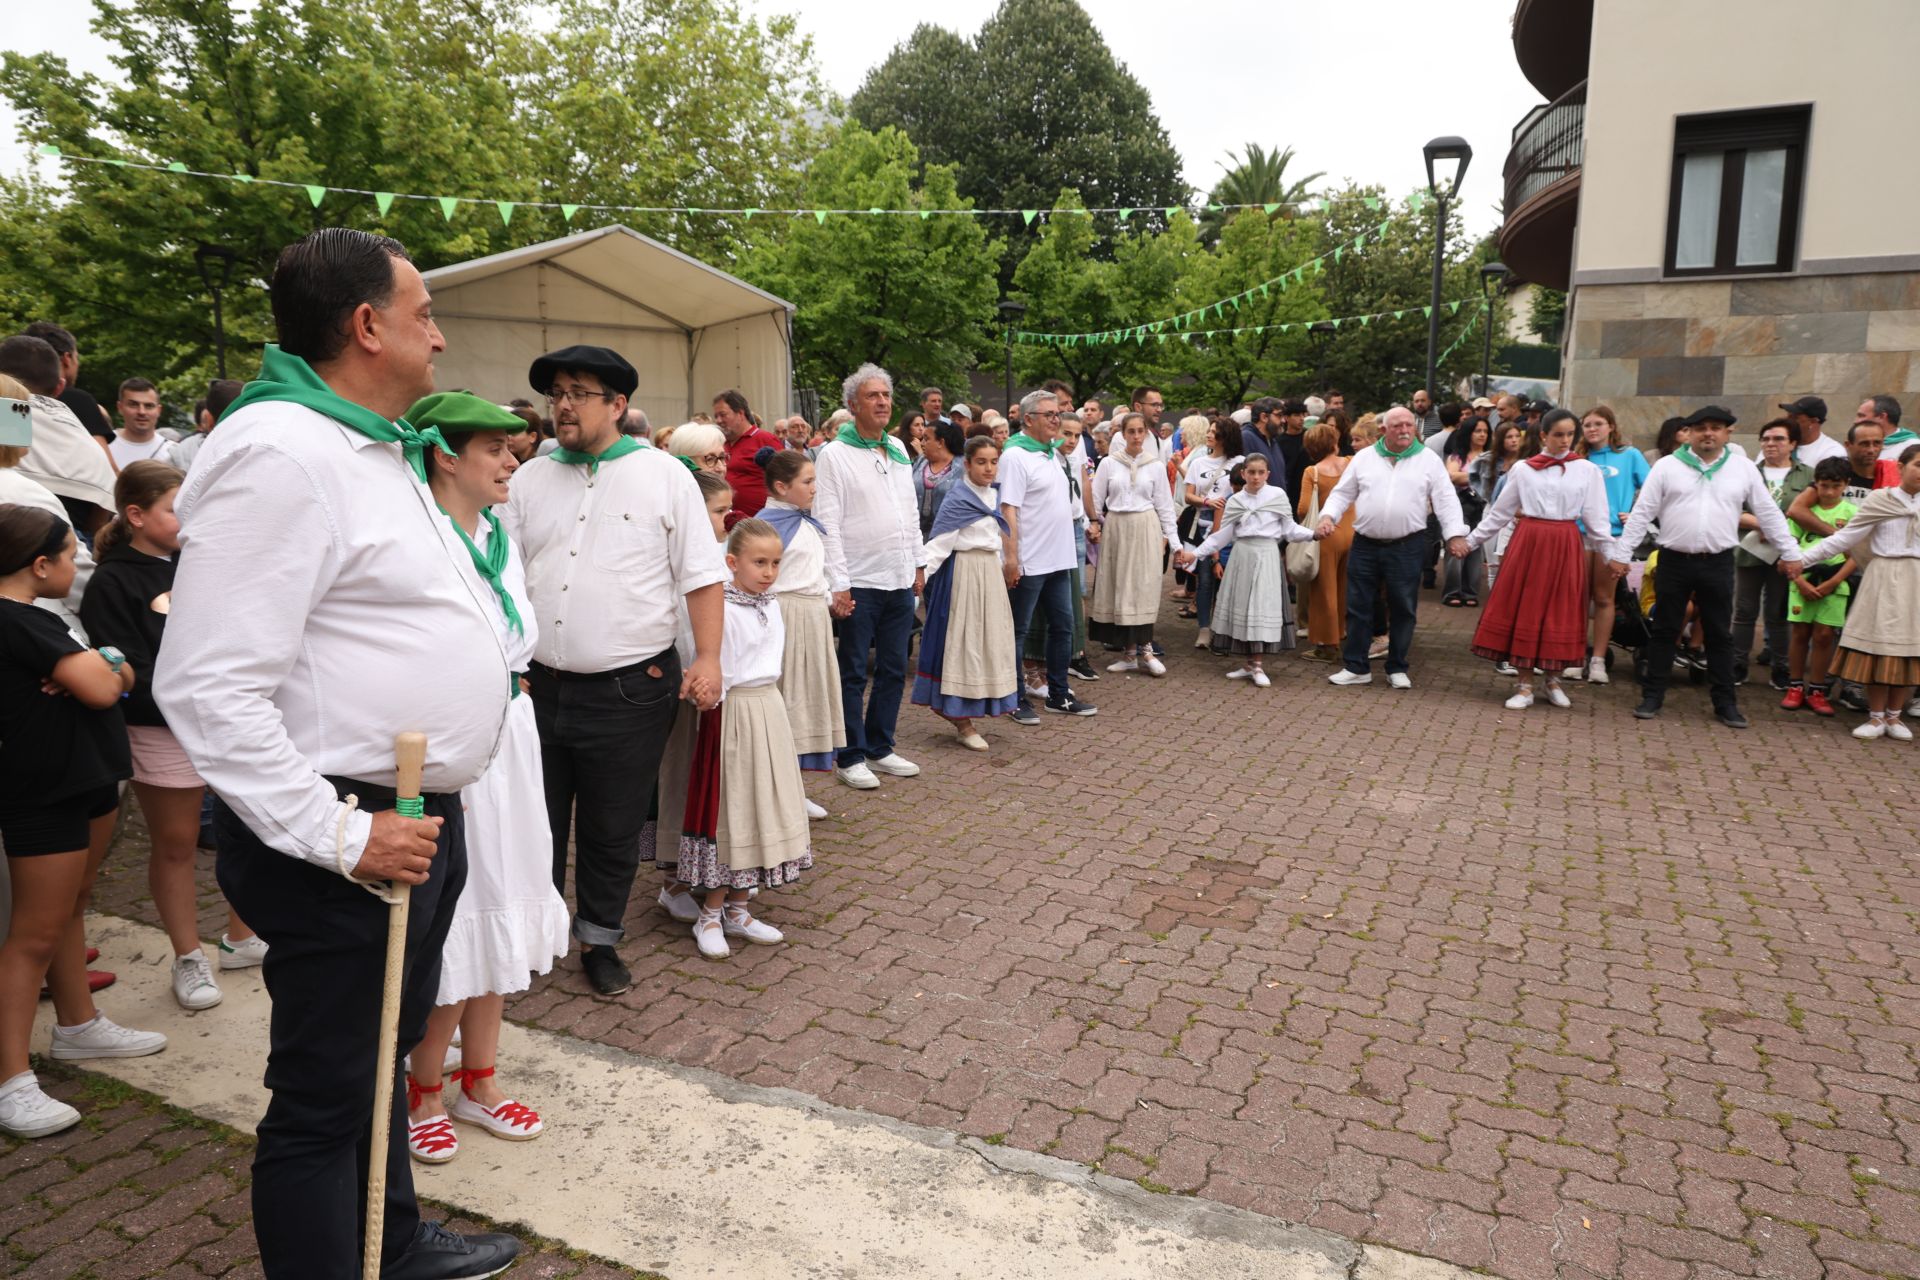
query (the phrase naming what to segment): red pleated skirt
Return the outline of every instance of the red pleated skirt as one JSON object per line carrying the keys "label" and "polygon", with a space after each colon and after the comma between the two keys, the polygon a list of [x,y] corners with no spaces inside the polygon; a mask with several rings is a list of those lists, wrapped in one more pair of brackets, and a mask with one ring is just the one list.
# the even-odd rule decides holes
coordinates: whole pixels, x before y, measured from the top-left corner
{"label": "red pleated skirt", "polygon": [[1587,657],[1587,607],[1589,596],[1589,560],[1576,522],[1520,518],[1499,567],[1494,588],[1470,645],[1476,655],[1495,661],[1505,660],[1525,672],[1534,667],[1556,674],[1564,667],[1581,665]]}

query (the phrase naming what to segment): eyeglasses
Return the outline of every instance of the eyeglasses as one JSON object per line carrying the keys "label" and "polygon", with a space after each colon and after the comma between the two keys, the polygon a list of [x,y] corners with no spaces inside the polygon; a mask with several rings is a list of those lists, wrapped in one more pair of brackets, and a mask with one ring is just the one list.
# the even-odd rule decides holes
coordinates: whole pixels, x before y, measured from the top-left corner
{"label": "eyeglasses", "polygon": [[1058,419],[1062,416],[1060,410],[1046,411],[1042,411],[1037,409],[1027,414],[1031,418]]}
{"label": "eyeglasses", "polygon": [[546,397],[549,407],[556,407],[570,401],[576,404],[583,405],[592,400],[610,400],[615,393],[603,391],[592,391],[581,388],[552,388]]}
{"label": "eyeglasses", "polygon": [[696,461],[704,465],[713,465],[723,463],[727,460],[727,455],[722,452],[713,452],[697,456]]}

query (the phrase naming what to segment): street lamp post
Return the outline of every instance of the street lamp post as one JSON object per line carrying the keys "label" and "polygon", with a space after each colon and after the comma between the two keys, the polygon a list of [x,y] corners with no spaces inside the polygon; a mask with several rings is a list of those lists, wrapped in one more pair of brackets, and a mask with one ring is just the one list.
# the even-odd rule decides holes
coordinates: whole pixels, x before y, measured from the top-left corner
{"label": "street lamp post", "polygon": [[[1471,158],[1472,149],[1463,138],[1449,135],[1433,139],[1423,148],[1430,192],[1435,202],[1435,240],[1429,318],[1425,386],[1430,399],[1437,400],[1436,387],[1437,346],[1443,279],[1446,212],[1449,199],[1457,194]],[[1450,176],[1446,171],[1449,165],[1455,166]]]}
{"label": "street lamp post", "polygon": [[1491,337],[1494,320],[1494,303],[1496,294],[1511,273],[1503,263],[1496,261],[1483,264],[1480,273],[1481,284],[1486,302],[1485,331],[1483,338],[1483,369],[1480,384],[1480,395],[1484,397],[1488,395],[1490,384],[1490,365]]}
{"label": "street lamp post", "polygon": [[215,346],[217,377],[226,380],[225,345],[222,303],[222,291],[229,282],[237,255],[229,248],[202,243],[196,249],[194,257],[198,271],[213,300],[215,329]]}
{"label": "street lamp post", "polygon": [[1327,351],[1337,327],[1329,320],[1322,319],[1309,325],[1308,331],[1314,343],[1317,360],[1316,392],[1324,395],[1326,388],[1326,376],[1325,371]]}
{"label": "street lamp post", "polygon": [[1024,315],[1027,309],[1025,304],[1011,300],[1003,300],[998,305],[998,310],[1003,320],[1005,351],[1005,375],[1004,388],[1007,416],[1011,418],[1014,385],[1013,378],[1013,368],[1012,335],[1014,327]]}

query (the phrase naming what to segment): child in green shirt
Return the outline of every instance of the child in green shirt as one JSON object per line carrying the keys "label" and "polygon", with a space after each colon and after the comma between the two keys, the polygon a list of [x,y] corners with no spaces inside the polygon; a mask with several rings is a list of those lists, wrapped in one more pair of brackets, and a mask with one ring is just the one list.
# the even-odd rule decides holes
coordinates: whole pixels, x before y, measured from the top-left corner
{"label": "child in green shirt", "polygon": [[[1804,581],[1790,584],[1788,610],[1790,630],[1789,687],[1781,703],[1782,709],[1797,710],[1804,706],[1823,716],[1834,715],[1828,688],[1829,668],[1846,615],[1851,578],[1857,567],[1849,556],[1834,556],[1816,566],[1808,566]],[[1832,527],[1842,526],[1854,516],[1857,507],[1844,497],[1852,469],[1846,457],[1824,459],[1814,470],[1812,514]],[[1810,547],[1822,540],[1821,535],[1795,526],[1801,548]]]}

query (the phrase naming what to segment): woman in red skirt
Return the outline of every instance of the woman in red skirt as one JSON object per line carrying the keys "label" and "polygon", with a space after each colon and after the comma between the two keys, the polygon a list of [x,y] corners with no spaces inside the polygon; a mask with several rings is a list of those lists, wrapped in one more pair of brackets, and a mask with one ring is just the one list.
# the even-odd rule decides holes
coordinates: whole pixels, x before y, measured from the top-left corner
{"label": "woman in red skirt", "polygon": [[1510,523],[1518,522],[1501,563],[1501,569],[1471,645],[1475,655],[1509,663],[1519,671],[1517,691],[1504,705],[1520,710],[1533,704],[1533,674],[1546,672],[1546,698],[1557,708],[1571,705],[1558,673],[1585,662],[1589,573],[1587,550],[1609,548],[1611,527],[1602,474],[1594,464],[1571,453],[1578,420],[1566,409],[1548,412],[1539,427],[1540,450],[1509,471],[1489,511],[1467,538],[1470,550],[1492,540]]}

